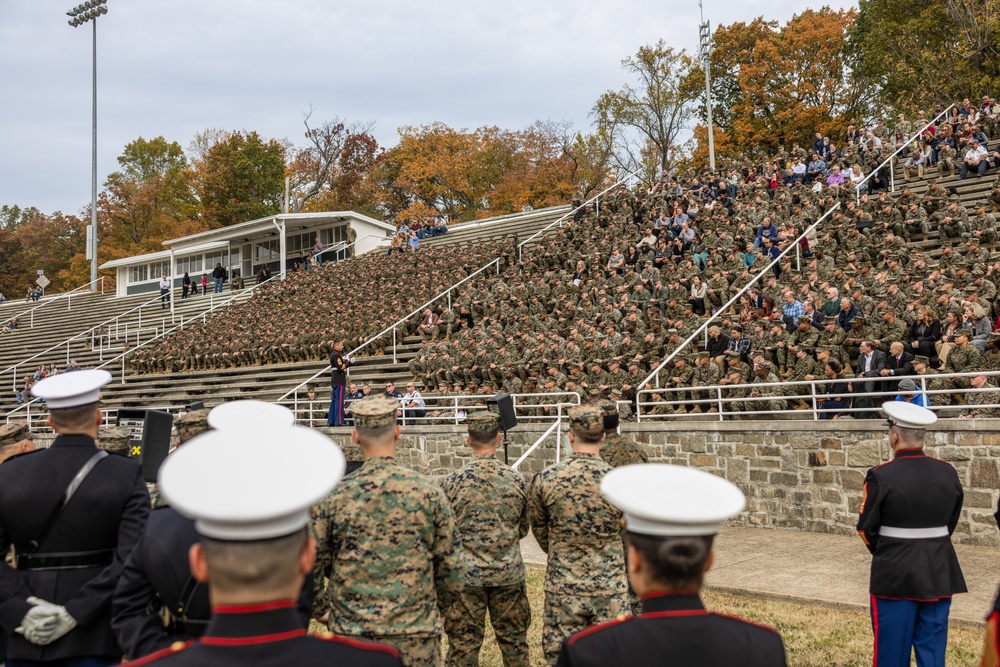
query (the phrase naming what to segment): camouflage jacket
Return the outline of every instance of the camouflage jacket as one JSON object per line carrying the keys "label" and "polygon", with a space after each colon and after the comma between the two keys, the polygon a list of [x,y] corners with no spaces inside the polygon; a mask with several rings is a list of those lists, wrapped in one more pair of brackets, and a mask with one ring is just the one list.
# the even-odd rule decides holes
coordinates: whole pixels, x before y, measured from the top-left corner
{"label": "camouflage jacket", "polygon": [[600,458],[609,465],[614,468],[626,465],[650,462],[647,453],[635,442],[617,434],[606,436],[600,450]]}
{"label": "camouflage jacket", "polygon": [[455,513],[456,521],[467,568],[464,582],[470,586],[499,586],[517,584],[525,579],[525,570],[520,549],[520,540],[528,534],[527,484],[519,473],[502,464],[493,454],[475,456],[473,461],[447,476],[442,482],[442,487]]}
{"label": "camouflage jacket", "polygon": [[600,490],[601,479],[612,467],[600,459],[598,454],[574,453],[568,460],[547,468],[534,477],[529,494],[529,509],[532,532],[548,558],[544,588],[546,593],[591,596],[620,595],[627,591],[624,556],[620,534],[622,513],[604,500]]}
{"label": "camouflage jacket", "polygon": [[442,626],[439,608],[445,608],[463,587],[464,567],[453,514],[443,491],[426,477],[399,464],[391,457],[368,458],[362,467],[344,479],[337,489],[314,508],[311,530],[317,544],[315,572],[317,587],[329,576],[328,595],[317,595],[313,613],[318,616],[329,610],[329,629],[337,634],[353,636],[406,635],[440,635]]}

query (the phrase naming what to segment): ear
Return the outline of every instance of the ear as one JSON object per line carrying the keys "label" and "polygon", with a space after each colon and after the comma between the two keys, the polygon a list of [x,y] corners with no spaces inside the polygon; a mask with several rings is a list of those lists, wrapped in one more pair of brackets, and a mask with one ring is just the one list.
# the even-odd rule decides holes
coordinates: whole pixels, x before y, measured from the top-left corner
{"label": "ear", "polygon": [[351,441],[356,445],[360,443],[360,439],[359,438],[358,433],[356,430],[352,429],[351,436]]}
{"label": "ear", "polygon": [[638,576],[641,576],[644,570],[645,565],[642,560],[638,555],[638,552],[633,545],[629,545],[626,552],[627,574],[630,580]]}
{"label": "ear", "polygon": [[575,435],[572,430],[570,430],[566,432],[567,438],[570,444],[574,444],[575,440]]}
{"label": "ear", "polygon": [[316,558],[316,542],[314,538],[309,536],[304,546],[299,558],[299,573],[305,575],[312,572]]}
{"label": "ear", "polygon": [[189,548],[189,564],[192,575],[196,580],[202,583],[207,583],[209,579],[209,572],[202,544],[197,542]]}
{"label": "ear", "polygon": [[471,437],[467,435],[465,439],[465,443],[466,445],[471,447]]}
{"label": "ear", "polygon": [[709,553],[708,557],[706,560],[705,566],[703,571],[708,572],[712,566],[714,562],[714,548]]}
{"label": "ear", "polygon": [[397,423],[394,428],[394,441],[398,441],[400,437],[401,432],[401,428],[399,424]]}
{"label": "ear", "polygon": [[96,427],[99,428],[103,423],[103,419],[104,417],[102,409],[98,409],[95,415],[95,419]]}
{"label": "ear", "polygon": [[51,414],[50,414],[47,419],[47,423],[51,430],[55,432],[57,432],[54,422],[52,418]]}

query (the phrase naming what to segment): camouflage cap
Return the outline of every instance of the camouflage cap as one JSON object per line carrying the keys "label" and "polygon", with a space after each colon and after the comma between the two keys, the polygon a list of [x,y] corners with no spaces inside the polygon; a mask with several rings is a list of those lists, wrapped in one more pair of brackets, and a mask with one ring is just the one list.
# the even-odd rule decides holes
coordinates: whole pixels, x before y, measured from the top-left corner
{"label": "camouflage cap", "polygon": [[602,412],[603,416],[607,417],[619,415],[616,403],[605,399],[594,401],[593,405],[597,406]]}
{"label": "camouflage cap", "polygon": [[14,422],[0,425],[0,447],[4,447],[12,445],[25,439],[30,439],[31,437],[27,423],[23,422]]}
{"label": "camouflage cap", "polygon": [[208,416],[211,410],[206,408],[188,412],[173,421],[177,431],[180,444],[182,444],[201,434],[210,430],[208,423]]}
{"label": "camouflage cap", "polygon": [[922,364],[927,365],[931,362],[928,356],[922,355],[916,355],[913,360],[913,364]]}
{"label": "camouflage cap", "polygon": [[487,410],[481,410],[469,414],[465,421],[469,432],[475,431],[478,432],[490,432],[495,433],[499,431],[502,425],[498,414]]}
{"label": "camouflage cap", "polygon": [[973,284],[965,285],[964,292],[970,294],[974,293],[979,289],[978,286],[977,286]]}
{"label": "camouflage cap", "polygon": [[811,324],[811,318],[807,315],[802,315],[797,318],[797,324]]}
{"label": "camouflage cap", "polygon": [[130,451],[130,443],[132,436],[132,432],[130,428],[115,426],[103,426],[99,428],[97,439],[97,446],[102,449],[111,453],[128,456]]}
{"label": "camouflage cap", "polygon": [[587,431],[604,429],[604,414],[602,408],[595,405],[581,405],[571,408],[568,412],[571,428],[577,428]]}
{"label": "camouflage cap", "polygon": [[399,400],[387,397],[370,397],[357,402],[352,405],[352,414],[357,428],[379,428],[396,424],[397,418],[397,411],[400,407]]}

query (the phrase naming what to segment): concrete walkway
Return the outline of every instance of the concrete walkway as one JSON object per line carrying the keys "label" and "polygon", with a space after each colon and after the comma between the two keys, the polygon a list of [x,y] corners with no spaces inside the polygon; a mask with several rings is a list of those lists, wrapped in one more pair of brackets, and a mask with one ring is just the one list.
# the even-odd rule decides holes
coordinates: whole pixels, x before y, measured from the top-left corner
{"label": "concrete walkway", "polygon": [[[870,556],[859,537],[767,529],[725,527],[715,541],[715,562],[706,579],[707,586],[713,589],[737,594],[864,610],[868,609],[868,584]],[[950,618],[952,622],[981,624],[995,597],[1000,580],[1000,548],[958,545],[956,549],[970,593],[954,596]],[[522,552],[527,565],[545,566],[546,557],[530,534],[522,543]]]}

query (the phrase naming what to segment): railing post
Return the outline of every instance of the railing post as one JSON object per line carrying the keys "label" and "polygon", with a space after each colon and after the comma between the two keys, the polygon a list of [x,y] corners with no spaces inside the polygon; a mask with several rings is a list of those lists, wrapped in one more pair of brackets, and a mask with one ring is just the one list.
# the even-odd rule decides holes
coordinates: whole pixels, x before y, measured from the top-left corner
{"label": "railing post", "polygon": [[393,332],[393,364],[397,363],[397,333],[395,325],[392,330]]}
{"label": "railing post", "polygon": [[70,360],[70,342],[71,341],[67,340],[66,345],[67,345],[66,352],[66,363],[68,364]]}
{"label": "railing post", "polygon": [[816,392],[816,386],[815,382],[811,382],[810,387],[812,409],[814,421],[819,421],[818,402],[818,398]]}
{"label": "railing post", "polygon": [[894,170],[892,161],[890,160],[889,164],[890,178],[890,192],[895,192],[894,175]]}
{"label": "railing post", "polygon": [[556,439],[556,450],[555,455],[557,465],[560,461],[562,443],[561,436],[561,410],[562,406],[561,403],[557,405],[557,416]]}
{"label": "railing post", "polygon": [[451,310],[452,306],[451,295],[451,289],[449,289],[447,293],[447,296],[448,310]]}
{"label": "railing post", "polygon": [[450,399],[454,401],[454,407],[453,411],[454,415],[454,422],[456,426],[459,425],[458,408],[459,408],[457,396]]}
{"label": "railing post", "polygon": [[72,311],[72,292],[70,292],[67,296],[68,310]]}
{"label": "railing post", "polygon": [[718,405],[719,421],[724,421],[723,410],[724,412],[724,405],[722,397],[722,388],[717,386],[716,389]]}
{"label": "railing post", "polygon": [[801,273],[801,247],[799,243],[796,243],[796,271]]}

